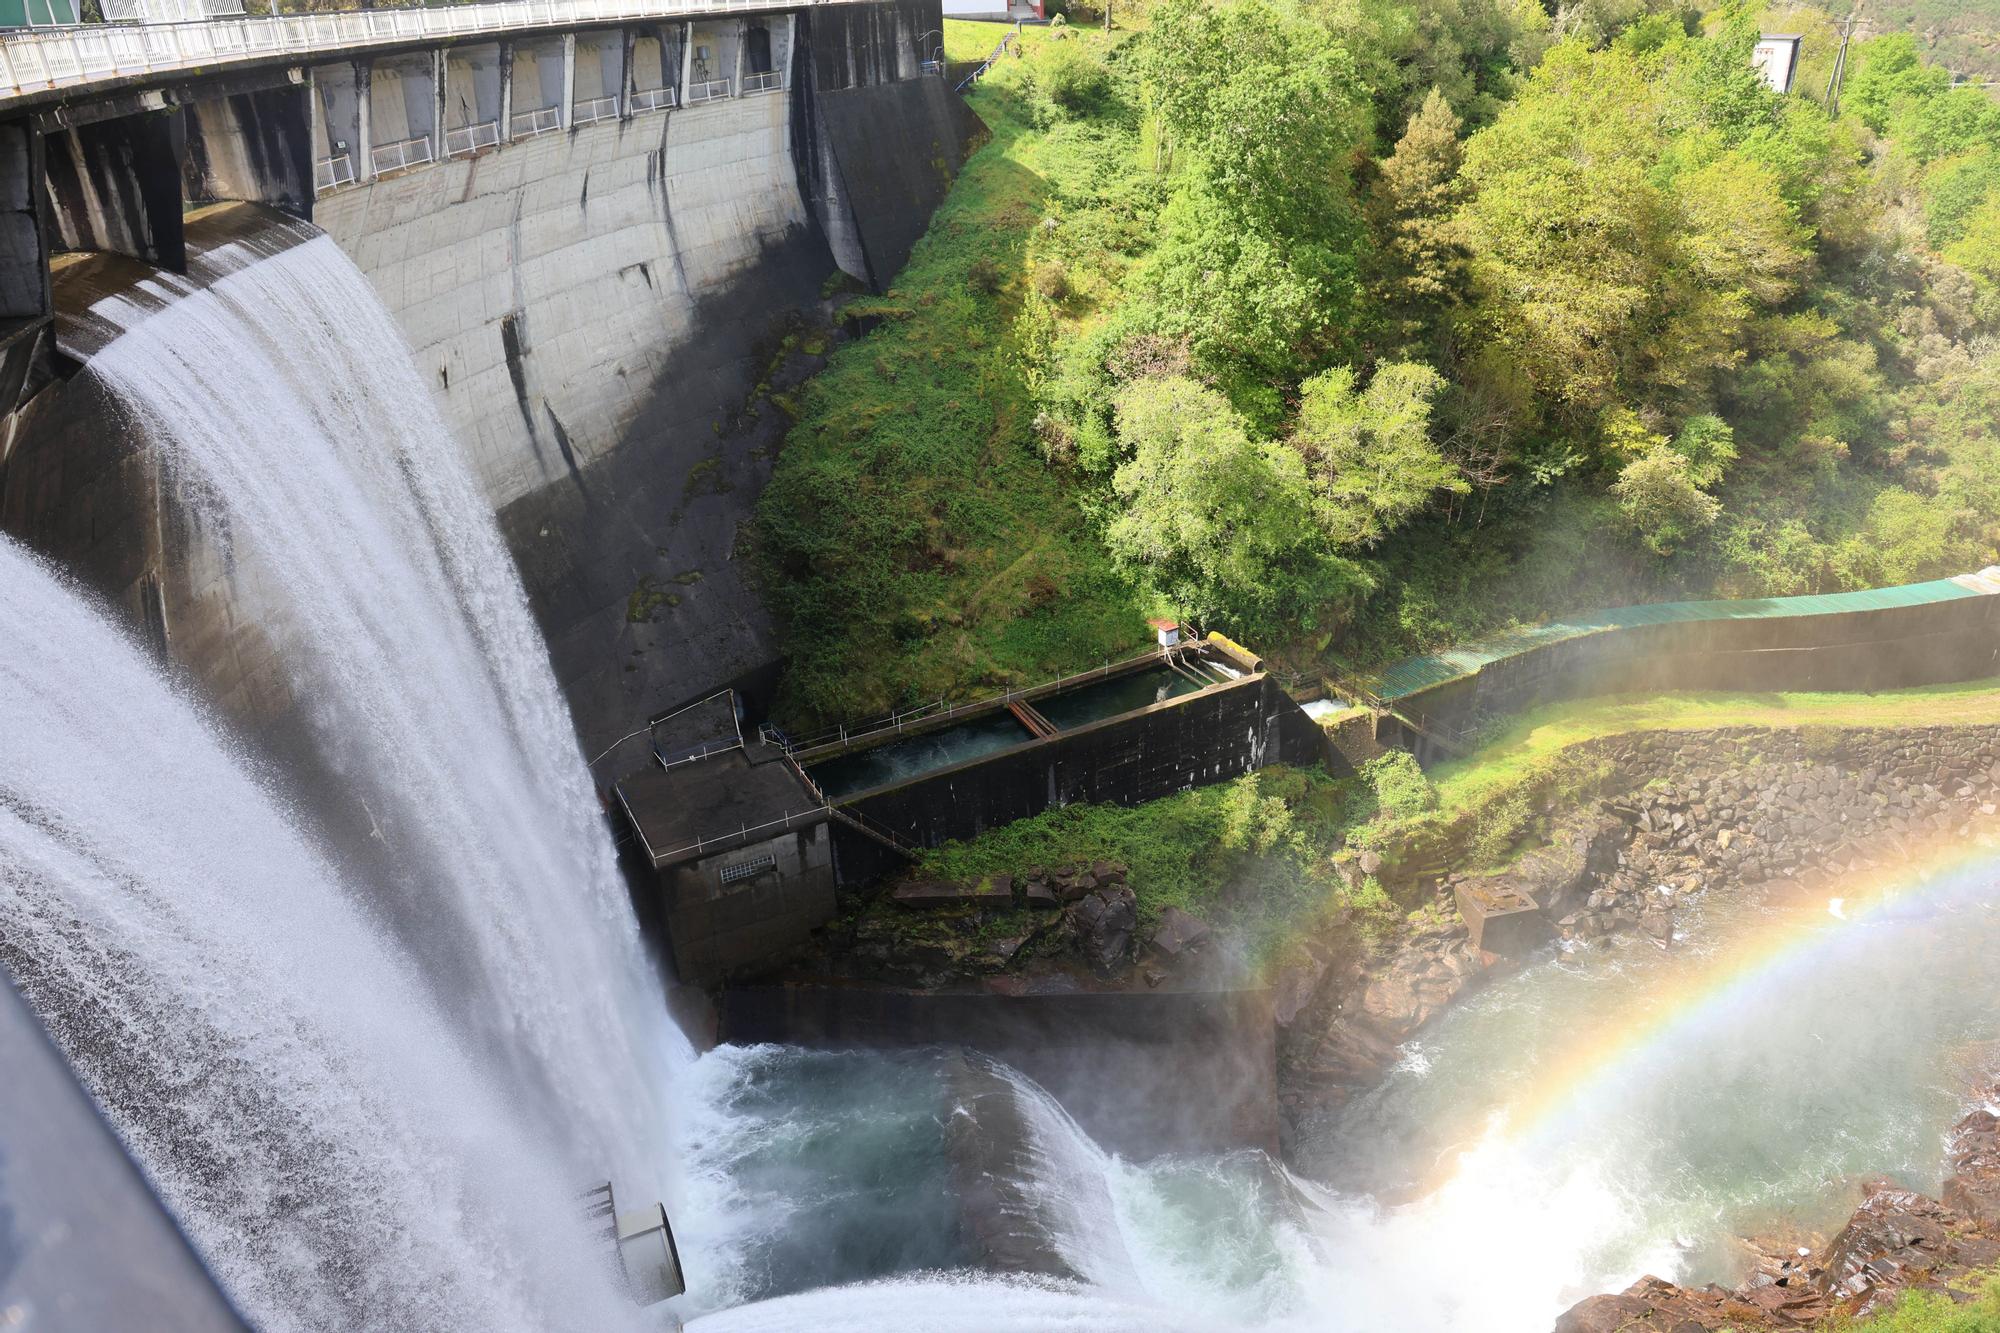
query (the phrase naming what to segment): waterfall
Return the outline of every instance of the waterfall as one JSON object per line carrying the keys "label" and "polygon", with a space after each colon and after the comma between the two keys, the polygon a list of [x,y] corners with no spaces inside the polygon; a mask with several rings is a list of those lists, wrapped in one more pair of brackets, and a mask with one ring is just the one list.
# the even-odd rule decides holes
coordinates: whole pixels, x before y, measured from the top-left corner
{"label": "waterfall", "polygon": [[117,334],[88,364],[160,459],[179,506],[226,557],[232,607],[272,642],[319,760],[371,820],[381,869],[336,871],[194,710],[50,579],[11,554],[6,577],[4,796],[5,941],[26,989],[238,1299],[270,1327],[612,1327],[593,1260],[577,1257],[573,1192],[608,1176],[633,1200],[670,1195],[668,1084],[692,1053],[664,1010],[571,727],[511,559],[399,331],[365,278],[331,241],[320,236],[273,255],[232,242],[206,284],[162,275],[132,296],[99,300],[89,318]]}
{"label": "waterfall", "polygon": [[232,1296],[258,1325],[271,1329],[616,1327],[633,1314],[575,1224],[573,1169],[519,1115],[506,1084],[479,1066],[427,997],[410,959],[387,942],[365,908],[193,702],[168,686],[139,651],[53,574],[0,540],[0,806],[0,955]]}

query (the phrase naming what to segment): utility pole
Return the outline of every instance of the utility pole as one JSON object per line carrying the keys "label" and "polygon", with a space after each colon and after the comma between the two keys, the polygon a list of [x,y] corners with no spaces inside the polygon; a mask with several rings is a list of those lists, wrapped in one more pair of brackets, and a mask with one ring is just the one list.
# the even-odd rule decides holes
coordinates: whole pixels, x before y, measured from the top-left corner
{"label": "utility pole", "polygon": [[1833,69],[1830,74],[1827,88],[1826,107],[1830,117],[1837,117],[1839,110],[1839,98],[1849,46],[1856,21],[1856,15],[1851,11],[1844,24],[1841,41]]}

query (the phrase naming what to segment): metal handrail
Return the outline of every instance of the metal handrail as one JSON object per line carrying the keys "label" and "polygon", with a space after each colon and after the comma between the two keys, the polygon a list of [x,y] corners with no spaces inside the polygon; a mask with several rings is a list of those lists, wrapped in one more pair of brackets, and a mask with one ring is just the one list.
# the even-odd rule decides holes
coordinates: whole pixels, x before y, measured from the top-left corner
{"label": "metal handrail", "polygon": [[900,732],[919,723],[930,724],[1003,706],[1045,689],[1057,691],[1069,685],[1107,677],[1169,656],[1169,650],[1156,648],[1139,655],[1091,669],[962,704],[946,706],[942,699],[854,727],[838,726],[802,740],[779,737],[767,728],[764,738],[781,746],[788,754],[798,754],[837,744],[846,746]]}
{"label": "metal handrail", "polygon": [[748,825],[709,837],[699,837],[693,841],[659,852],[646,848],[656,862],[688,852],[700,853],[711,847],[719,847],[732,840],[747,840],[750,835],[772,829],[789,829],[794,823],[831,817],[832,807],[819,805],[803,811],[787,813],[779,819],[769,820],[754,826]]}
{"label": "metal handrail", "polygon": [[411,138],[371,147],[370,159],[373,170],[378,175],[432,162],[434,157],[431,141],[428,136],[416,136]]}
{"label": "metal handrail", "polygon": [[223,17],[242,16],[245,11],[243,0],[101,0],[104,19],[111,22],[136,21],[140,22],[195,21]]}
{"label": "metal handrail", "polygon": [[616,118],[619,114],[619,102],[616,97],[606,96],[576,102],[573,107],[572,124],[585,125]]}
{"label": "metal handrail", "polygon": [[356,180],[351,155],[343,153],[316,160],[314,165],[316,194],[323,194],[333,190],[355,184]]}
{"label": "metal handrail", "polygon": [[497,147],[499,143],[498,121],[496,119],[447,130],[445,136],[445,156],[449,158],[470,154],[483,147]]}
{"label": "metal handrail", "polygon": [[[406,9],[360,9],[321,13],[234,17],[164,23],[81,24],[56,28],[10,30],[0,35],[0,105],[9,98],[59,87],[265,59],[309,59],[315,55],[480,32],[572,28],[583,24],[761,10],[769,7],[768,0],[487,0],[481,3]],[[866,0],[793,0],[800,7],[856,4]]]}
{"label": "metal handrail", "polygon": [[561,121],[559,108],[551,106],[513,114],[510,123],[510,140],[518,140],[530,138],[560,129]]}
{"label": "metal handrail", "polygon": [[687,101],[690,105],[711,100],[718,100],[732,95],[732,86],[729,78],[698,81],[690,85]]}
{"label": "metal handrail", "polygon": [[669,86],[656,89],[638,90],[632,93],[630,101],[630,109],[634,113],[673,108],[676,104],[675,90]]}
{"label": "metal handrail", "polygon": [[1017,21],[1009,32],[1004,34],[1000,42],[978,66],[967,74],[955,87],[954,92],[963,93],[973,84],[986,74],[991,67],[1022,36],[1023,24]]}
{"label": "metal handrail", "polygon": [[783,74],[779,71],[773,70],[743,75],[741,94],[746,96],[755,93],[781,90],[783,85]]}

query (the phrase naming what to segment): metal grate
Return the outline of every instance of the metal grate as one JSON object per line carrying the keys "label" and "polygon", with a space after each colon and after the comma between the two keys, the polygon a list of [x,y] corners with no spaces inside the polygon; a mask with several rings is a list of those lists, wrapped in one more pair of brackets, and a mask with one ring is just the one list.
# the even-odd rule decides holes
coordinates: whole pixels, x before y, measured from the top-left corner
{"label": "metal grate", "polygon": [[754,877],[776,867],[775,855],[768,854],[753,860],[724,867],[721,871],[720,879],[722,886],[728,886]]}

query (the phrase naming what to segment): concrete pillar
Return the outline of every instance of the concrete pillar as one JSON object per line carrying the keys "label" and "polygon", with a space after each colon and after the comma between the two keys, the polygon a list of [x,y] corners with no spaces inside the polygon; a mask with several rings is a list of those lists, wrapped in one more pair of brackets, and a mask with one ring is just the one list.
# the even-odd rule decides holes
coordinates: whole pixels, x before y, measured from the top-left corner
{"label": "concrete pillar", "polygon": [[355,80],[357,100],[357,137],[355,170],[357,182],[373,181],[374,177],[371,103],[372,91],[372,61],[356,61],[355,66]]}
{"label": "concrete pillar", "polygon": [[634,70],[635,50],[637,31],[629,26],[622,30],[621,80],[618,93],[619,105],[618,114],[620,119],[628,119],[632,113],[632,99],[635,83]]}
{"label": "concrete pillar", "polygon": [[576,38],[573,32],[563,35],[563,65],[562,94],[560,112],[560,125],[565,130],[572,129],[575,82],[575,58]]}
{"label": "concrete pillar", "polygon": [[[332,136],[326,123],[325,110],[313,67],[306,67],[305,72],[305,90],[308,106],[307,128],[309,145],[307,170],[308,174],[307,197],[308,203],[317,196],[318,182],[317,160],[324,154],[331,155]],[[310,221],[310,210],[306,215]]]}
{"label": "concrete pillar", "polygon": [[747,41],[747,23],[741,20],[736,20],[734,67],[732,85],[732,96],[743,96],[743,68],[744,52]]}
{"label": "concrete pillar", "polygon": [[678,104],[687,105],[690,93],[691,66],[692,62],[694,24],[690,22],[684,25],[684,33],[681,76],[677,98]]}
{"label": "concrete pillar", "polygon": [[432,160],[442,162],[446,156],[445,125],[447,99],[447,51],[440,47],[433,51],[433,123],[431,135]]}
{"label": "concrete pillar", "polygon": [[512,84],[515,56],[513,43],[504,41],[499,44],[499,117],[498,134],[502,143],[511,143],[513,138],[512,123],[512,109],[513,105]]}

